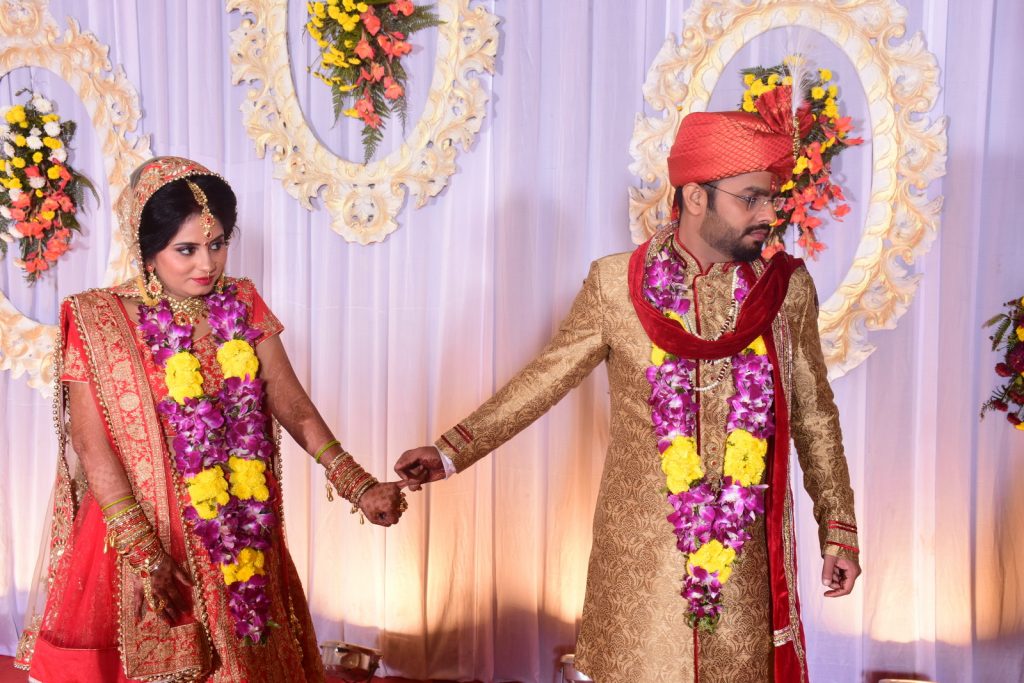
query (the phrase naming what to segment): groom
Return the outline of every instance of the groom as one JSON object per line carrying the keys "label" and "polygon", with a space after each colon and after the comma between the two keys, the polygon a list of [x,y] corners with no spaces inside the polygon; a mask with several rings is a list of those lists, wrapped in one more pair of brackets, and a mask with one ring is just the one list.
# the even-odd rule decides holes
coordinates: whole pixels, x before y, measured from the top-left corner
{"label": "groom", "polygon": [[807,680],[807,660],[797,597],[793,503],[789,483],[789,442],[794,441],[819,530],[826,597],[848,595],[860,573],[853,498],[836,409],[819,343],[816,288],[801,261],[781,252],[766,262],[759,254],[776,214],[778,182],[792,173],[794,137],[783,116],[762,118],[752,113],[691,113],[682,122],[667,163],[679,214],[678,228],[663,230],[633,252],[608,256],[594,262],[569,314],[548,346],[489,400],[430,445],[405,452],[394,468],[401,477],[429,483],[462,471],[516,435],[555,404],[601,362],[607,362],[611,392],[610,444],[597,504],[585,602],[576,653],[576,667],[600,683],[754,682]]}

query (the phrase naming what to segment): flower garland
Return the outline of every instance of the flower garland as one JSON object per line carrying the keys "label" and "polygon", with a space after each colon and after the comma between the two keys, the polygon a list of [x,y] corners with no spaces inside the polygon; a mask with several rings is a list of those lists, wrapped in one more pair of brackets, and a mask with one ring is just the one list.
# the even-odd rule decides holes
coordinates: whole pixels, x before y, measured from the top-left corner
{"label": "flower garland", "polygon": [[211,561],[220,565],[228,593],[228,604],[237,636],[255,644],[262,641],[273,622],[269,619],[270,603],[266,591],[264,550],[269,548],[272,529],[276,521],[265,473],[273,452],[267,436],[267,418],[263,411],[264,386],[257,376],[259,365],[253,346],[261,331],[247,325],[247,306],[238,300],[235,285],[229,285],[222,294],[211,294],[205,298],[209,313],[208,318],[214,337],[218,342],[217,360],[225,379],[217,394],[204,394],[200,362],[192,352],[192,324],[178,324],[167,301],[163,300],[153,307],[141,306],[139,329],[157,365],[164,369],[168,396],[158,406],[176,432],[173,442],[175,468],[184,480],[191,503],[184,514],[205,548]]}
{"label": "flower garland", "polygon": [[417,6],[410,0],[319,0],[306,3],[308,20],[304,28],[320,48],[319,63],[308,70],[332,89],[335,119],[343,115],[363,121],[364,164],[370,160],[383,136],[384,120],[397,113],[405,126],[407,114],[406,85],[408,76],[400,58],[410,53],[412,48],[407,39],[412,33],[441,23],[431,6]]}
{"label": "flower garland", "polygon": [[853,129],[851,117],[840,115],[838,86],[832,82],[833,73],[828,69],[818,69],[815,75],[807,74],[805,57],[791,54],[781,64],[767,68],[759,66],[742,70],[745,89],[740,107],[743,111],[762,114],[757,102],[763,97],[791,102],[794,80],[798,85],[803,100],[795,113],[800,125],[800,140],[792,176],[780,189],[780,195],[788,198],[763,248],[766,259],[783,248],[783,236],[791,223],[799,229],[798,243],[810,258],[816,259],[819,252],[826,248],[814,231],[822,225],[822,219],[815,214],[826,208],[834,219],[840,221],[850,210],[841,186],[831,178],[831,161],[844,150],[863,143],[863,138],[849,136]]}
{"label": "flower garland", "polygon": [[1004,305],[1007,310],[986,321],[983,327],[995,327],[994,333],[990,336],[993,351],[1000,351],[1004,353],[1003,360],[995,365],[996,374],[1005,379],[1002,385],[996,388],[981,409],[982,418],[988,410],[1006,412],[1008,421],[1018,430],[1024,431],[1024,298],[1009,301]]}
{"label": "flower garland", "polygon": [[[84,187],[96,194],[91,182],[67,164],[68,150],[76,129],[75,121],[62,121],[54,111],[52,103],[38,93],[33,93],[26,104],[19,104],[0,110],[0,233],[0,255],[5,256],[9,245],[17,240],[20,254],[13,263],[25,271],[26,280],[32,284],[45,272],[50,269],[69,248],[73,233],[81,229],[76,217],[77,210],[82,204]],[[29,92],[21,89],[17,95]]]}
{"label": "flower garland", "polygon": [[[679,358],[652,344],[651,366],[645,372],[651,387],[651,418],[661,455],[661,467],[666,476],[667,499],[674,511],[666,518],[673,526],[678,549],[686,555],[686,572],[681,593],[688,603],[688,624],[713,633],[722,611],[721,589],[731,576],[733,565],[750,536],[748,528],[764,510],[765,485],[760,484],[764,471],[769,438],[774,434],[772,368],[763,339],[759,337],[731,360],[731,372],[736,392],[730,399],[722,483],[716,488],[705,476],[695,435],[699,404],[694,379],[698,365],[691,359]],[[660,251],[646,268],[644,294],[649,302],[681,325],[691,306],[684,268],[669,252],[670,246]],[[733,293],[737,306],[743,304],[750,287],[737,269]]]}

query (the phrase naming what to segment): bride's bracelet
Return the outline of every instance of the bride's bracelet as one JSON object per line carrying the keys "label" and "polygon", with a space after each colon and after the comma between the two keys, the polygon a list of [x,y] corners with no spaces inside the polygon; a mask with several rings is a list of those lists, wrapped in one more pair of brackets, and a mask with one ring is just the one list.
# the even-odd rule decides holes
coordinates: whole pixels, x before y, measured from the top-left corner
{"label": "bride's bracelet", "polygon": [[104,551],[109,547],[126,560],[132,568],[147,577],[160,565],[163,553],[162,545],[140,506],[136,501],[105,519],[107,530]]}
{"label": "bride's bracelet", "polygon": [[356,506],[364,493],[379,483],[377,479],[367,472],[354,460],[350,454],[343,450],[327,465],[326,474],[328,482],[327,491],[328,499],[333,500],[332,486],[340,496]]}

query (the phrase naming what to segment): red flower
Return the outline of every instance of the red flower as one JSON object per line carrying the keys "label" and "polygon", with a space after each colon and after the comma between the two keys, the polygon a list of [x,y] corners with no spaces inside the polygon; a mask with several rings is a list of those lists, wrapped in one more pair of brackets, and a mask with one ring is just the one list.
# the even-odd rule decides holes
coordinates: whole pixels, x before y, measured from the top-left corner
{"label": "red flower", "polygon": [[24,170],[25,175],[29,177],[39,177],[41,174],[40,170],[37,166],[33,165],[31,166],[27,166]]}
{"label": "red flower", "polygon": [[372,100],[368,92],[359,100],[355,104],[356,112],[365,119],[368,114],[374,114],[374,108]]}
{"label": "red flower", "polygon": [[403,14],[406,16],[410,16],[414,10],[414,6],[411,0],[396,0],[389,5],[389,9],[394,15]]}
{"label": "red flower", "polygon": [[1024,373],[1024,343],[1019,343],[1006,355],[1006,363],[1013,370],[1018,373]]}
{"label": "red flower", "polygon": [[1004,402],[1000,400],[993,400],[991,404],[992,408],[1000,411],[1004,411],[1004,412],[1008,410],[1008,405]]}
{"label": "red flower", "polygon": [[840,204],[834,208],[831,212],[834,218],[839,219],[846,215],[850,212],[850,208],[848,204]]}
{"label": "red flower", "polygon": [[379,82],[385,77],[386,73],[386,69],[382,64],[378,63],[372,63],[371,70],[370,74],[373,82]]}
{"label": "red flower", "polygon": [[10,209],[11,216],[13,220],[18,221],[24,220],[25,216],[24,210],[17,208]]}
{"label": "red flower", "polygon": [[391,39],[385,34],[383,34],[377,38],[378,44],[387,56],[392,57],[394,56]]}
{"label": "red flower", "polygon": [[1007,420],[1014,426],[1021,424],[1022,421],[1016,414],[1010,413],[1007,416]]}
{"label": "red flower", "polygon": [[361,14],[361,19],[366,29],[371,35],[375,35],[379,32],[381,25],[380,19],[376,15],[372,7],[368,7],[366,12]]}
{"label": "red flower", "polygon": [[1001,362],[995,365],[995,370],[997,374],[1002,377],[1009,377],[1014,374],[1013,370],[1005,363]]}

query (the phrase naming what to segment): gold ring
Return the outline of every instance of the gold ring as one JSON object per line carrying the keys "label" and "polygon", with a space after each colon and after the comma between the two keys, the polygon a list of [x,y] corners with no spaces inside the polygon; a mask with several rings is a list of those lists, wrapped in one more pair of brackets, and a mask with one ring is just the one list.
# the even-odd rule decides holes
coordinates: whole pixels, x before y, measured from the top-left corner
{"label": "gold ring", "polygon": [[408,501],[403,497],[400,502],[398,508],[400,512],[403,512],[407,510],[409,506]]}

